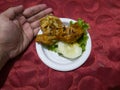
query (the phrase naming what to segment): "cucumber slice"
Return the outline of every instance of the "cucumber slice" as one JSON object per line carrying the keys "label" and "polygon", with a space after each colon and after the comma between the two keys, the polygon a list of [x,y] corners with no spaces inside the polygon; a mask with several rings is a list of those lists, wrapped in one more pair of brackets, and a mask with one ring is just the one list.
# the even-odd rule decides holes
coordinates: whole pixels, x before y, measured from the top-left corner
{"label": "cucumber slice", "polygon": [[78,45],[80,44],[75,43],[73,44],[69,44],[62,42],[58,42],[57,54],[58,53],[62,55],[67,58],[72,59],[74,59],[78,57],[82,54],[82,48]]}

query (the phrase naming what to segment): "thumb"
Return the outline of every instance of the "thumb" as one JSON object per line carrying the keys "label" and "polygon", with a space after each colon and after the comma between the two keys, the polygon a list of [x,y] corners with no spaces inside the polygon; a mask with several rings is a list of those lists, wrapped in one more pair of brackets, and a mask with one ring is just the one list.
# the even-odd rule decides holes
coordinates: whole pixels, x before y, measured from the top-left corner
{"label": "thumb", "polygon": [[14,7],[12,7],[3,12],[3,14],[9,18],[9,19],[13,19],[19,14],[23,12],[23,6],[21,4],[20,6]]}

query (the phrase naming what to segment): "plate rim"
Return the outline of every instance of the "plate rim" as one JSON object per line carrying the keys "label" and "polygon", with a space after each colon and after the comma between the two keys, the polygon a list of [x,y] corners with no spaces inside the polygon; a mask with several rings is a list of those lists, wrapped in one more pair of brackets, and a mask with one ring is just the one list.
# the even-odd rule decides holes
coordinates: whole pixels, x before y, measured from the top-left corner
{"label": "plate rim", "polygon": [[[48,59],[46,55],[45,57],[45,54],[43,50],[44,47],[40,44],[39,45],[36,41],[36,46],[35,44],[36,48],[37,54],[42,62],[49,67],[55,70],[60,71],[71,71],[78,68],[83,64],[85,63],[85,60],[86,62],[90,54],[92,46],[91,38],[89,32],[87,32],[87,34],[89,38],[87,41],[87,45],[85,45],[89,47],[86,47],[88,49],[89,48],[89,50],[88,51],[84,51],[82,55],[82,56],[78,57],[80,58],[84,56],[83,55],[86,56],[83,58],[85,59],[80,62],[82,63],[77,63],[81,61],[78,60],[76,61],[75,59],[72,63],[72,64],[68,65],[67,64],[64,68],[63,65],[57,65],[49,60]],[[69,18],[61,18],[59,19],[63,22],[67,20],[68,22],[71,21],[75,21],[73,22],[77,21]],[[87,54],[84,54],[85,52]],[[38,51],[41,50],[43,51]],[[52,50],[51,52],[53,52]],[[89,45],[88,44],[89,42]]]}

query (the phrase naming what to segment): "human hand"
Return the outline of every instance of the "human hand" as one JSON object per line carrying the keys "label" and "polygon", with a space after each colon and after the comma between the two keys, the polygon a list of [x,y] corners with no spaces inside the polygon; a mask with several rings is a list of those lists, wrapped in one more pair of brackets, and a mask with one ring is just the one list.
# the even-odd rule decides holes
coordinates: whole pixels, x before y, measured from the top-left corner
{"label": "human hand", "polygon": [[27,48],[27,47],[32,40],[34,36],[38,33],[39,29],[39,19],[47,14],[51,13],[52,11],[52,9],[50,8],[46,8],[48,7],[44,4],[39,5],[35,6],[34,6],[26,9],[24,10],[23,6],[19,6],[10,8],[2,13],[0,15],[0,50],[1,48],[2,52],[7,53],[7,54],[9,58],[13,58],[18,55]]}

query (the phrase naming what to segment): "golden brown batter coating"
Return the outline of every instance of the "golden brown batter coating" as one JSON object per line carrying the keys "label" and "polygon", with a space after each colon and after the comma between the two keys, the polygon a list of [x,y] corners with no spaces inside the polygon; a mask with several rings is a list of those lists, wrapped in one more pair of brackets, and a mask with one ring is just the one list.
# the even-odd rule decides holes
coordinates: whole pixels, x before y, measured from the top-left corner
{"label": "golden brown batter coating", "polygon": [[68,43],[73,43],[75,42],[82,36],[83,32],[83,31],[77,22],[73,24],[69,24],[71,25],[67,27],[64,25],[63,24],[59,18],[51,15],[47,15],[49,16],[46,16],[41,19],[40,20],[40,26],[43,33],[42,34],[37,36],[36,38],[36,42],[41,43],[47,45],[51,45],[53,44],[57,41],[62,41]]}
{"label": "golden brown batter coating", "polygon": [[41,43],[47,45],[51,45],[55,43],[56,41],[56,36],[49,35],[41,34],[42,35],[38,35],[36,38],[36,42]]}

